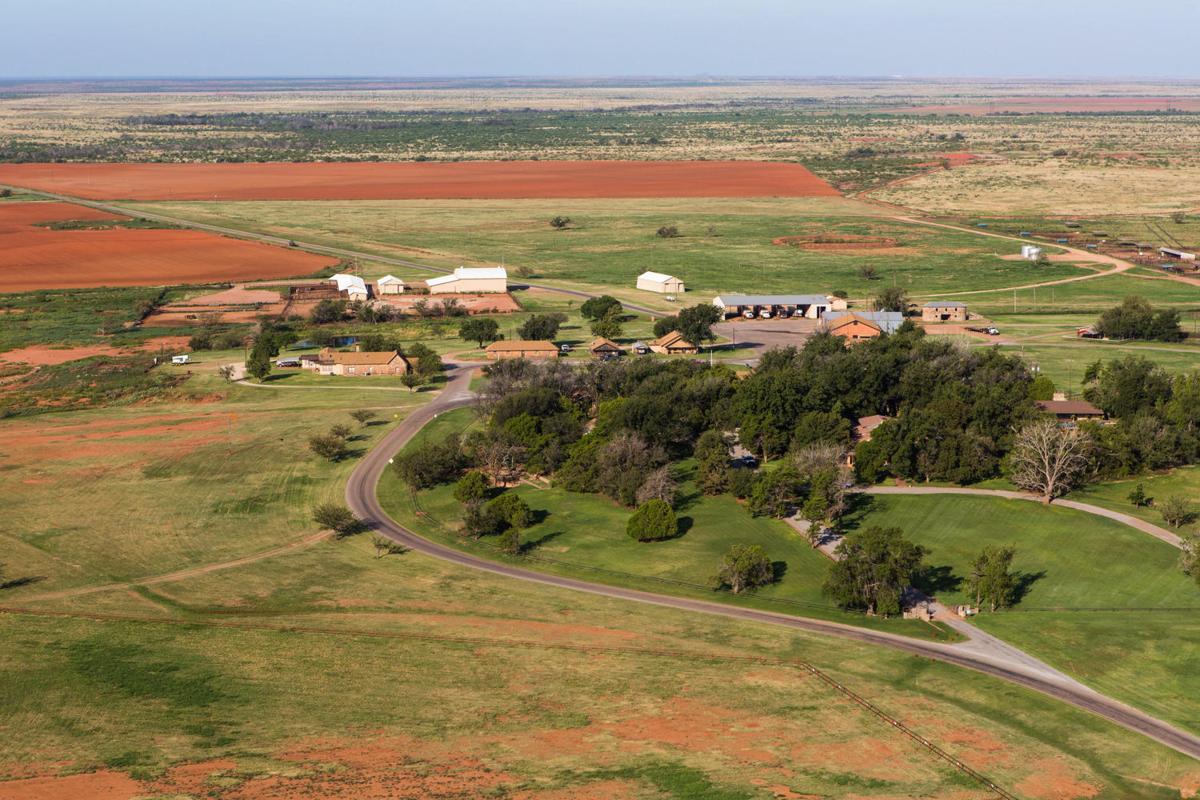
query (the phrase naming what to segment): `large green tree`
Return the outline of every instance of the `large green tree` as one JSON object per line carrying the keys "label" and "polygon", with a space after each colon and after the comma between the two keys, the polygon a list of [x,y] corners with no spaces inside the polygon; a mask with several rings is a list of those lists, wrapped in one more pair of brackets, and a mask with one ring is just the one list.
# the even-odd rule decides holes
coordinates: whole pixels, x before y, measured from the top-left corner
{"label": "large green tree", "polygon": [[1015,602],[1018,583],[1018,578],[1012,570],[1012,562],[1016,552],[1014,546],[987,546],[973,562],[968,582],[969,591],[974,595],[976,605],[981,607],[986,601],[991,611],[1011,606]]}
{"label": "large green tree", "polygon": [[861,609],[872,615],[892,616],[901,613],[904,592],[923,569],[924,548],[905,539],[901,528],[873,526],[864,530],[851,533],[844,538],[835,551],[836,560],[830,569],[823,590],[842,608]]}
{"label": "large green tree", "polygon": [[460,324],[458,336],[466,341],[476,341],[481,349],[488,343],[499,339],[499,325],[495,320],[481,317],[469,317]]}

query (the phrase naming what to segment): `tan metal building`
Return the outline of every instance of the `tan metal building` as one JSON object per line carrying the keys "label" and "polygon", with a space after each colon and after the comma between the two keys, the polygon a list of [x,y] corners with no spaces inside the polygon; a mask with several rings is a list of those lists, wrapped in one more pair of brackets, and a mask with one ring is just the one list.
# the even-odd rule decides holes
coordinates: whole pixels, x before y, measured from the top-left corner
{"label": "tan metal building", "polygon": [[558,357],[560,351],[552,342],[539,340],[501,340],[489,344],[486,349],[487,356],[494,361],[523,358],[530,360],[550,360]]}
{"label": "tan metal building", "polygon": [[405,284],[403,280],[395,276],[389,274],[381,278],[376,281],[377,295],[402,294],[405,290]]}

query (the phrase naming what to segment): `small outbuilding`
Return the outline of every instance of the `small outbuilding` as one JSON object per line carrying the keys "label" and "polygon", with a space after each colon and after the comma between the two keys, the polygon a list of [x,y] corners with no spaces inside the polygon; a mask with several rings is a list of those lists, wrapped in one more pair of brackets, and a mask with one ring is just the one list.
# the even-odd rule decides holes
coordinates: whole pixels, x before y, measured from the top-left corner
{"label": "small outbuilding", "polygon": [[607,360],[618,358],[624,354],[624,349],[610,339],[601,337],[592,341],[588,346],[588,351],[591,357],[601,360]]}
{"label": "small outbuilding", "polygon": [[695,354],[699,352],[699,347],[695,344],[687,341],[679,331],[673,331],[651,342],[649,346],[653,352],[672,355],[679,354]]}
{"label": "small outbuilding", "polygon": [[1021,249],[1021,257],[1026,260],[1031,261],[1038,261],[1041,257],[1043,253],[1043,249],[1033,245],[1023,245]]}
{"label": "small outbuilding", "polygon": [[389,274],[381,278],[376,281],[377,295],[390,295],[403,294],[405,290],[405,284],[403,280],[395,276]]}
{"label": "small outbuilding", "polygon": [[462,294],[477,293],[507,293],[507,273],[505,267],[478,268],[458,267],[451,274],[429,279],[426,282],[430,294],[458,293]]}
{"label": "small outbuilding", "polygon": [[1159,250],[1160,255],[1167,258],[1177,259],[1183,261],[1197,261],[1197,254],[1173,248],[1161,247]]}
{"label": "small outbuilding", "polygon": [[501,340],[489,344],[486,349],[487,356],[494,361],[523,358],[529,360],[548,360],[557,358],[559,354],[559,348],[552,342],[540,340]]}
{"label": "small outbuilding", "polygon": [[968,318],[967,305],[956,301],[932,301],[922,306],[922,321],[927,322],[965,322]]}
{"label": "small outbuilding", "polygon": [[681,294],[685,292],[684,282],[673,276],[651,271],[647,271],[638,276],[636,284],[636,289],[665,294]]}

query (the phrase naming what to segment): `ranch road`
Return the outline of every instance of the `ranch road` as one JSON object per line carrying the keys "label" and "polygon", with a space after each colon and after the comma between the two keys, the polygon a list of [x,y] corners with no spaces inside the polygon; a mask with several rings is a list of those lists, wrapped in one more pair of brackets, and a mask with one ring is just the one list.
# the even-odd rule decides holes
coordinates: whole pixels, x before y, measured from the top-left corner
{"label": "ranch road", "polygon": [[1142,734],[1200,761],[1200,738],[1099,693],[1072,679],[1056,677],[1048,666],[1040,670],[1004,654],[921,641],[907,637],[835,623],[589,582],[491,561],[430,541],[399,524],[384,511],[376,495],[377,486],[392,457],[431,421],[445,411],[474,404],[475,398],[469,389],[471,369],[453,368],[453,373],[439,397],[412,412],[361,459],[348,480],[345,495],[348,506],[370,529],[413,550],[455,564],[512,578],[618,599],[787,627],[794,629],[838,636],[856,641],[888,647],[984,673],[1037,691],[1103,717],[1123,727]]}

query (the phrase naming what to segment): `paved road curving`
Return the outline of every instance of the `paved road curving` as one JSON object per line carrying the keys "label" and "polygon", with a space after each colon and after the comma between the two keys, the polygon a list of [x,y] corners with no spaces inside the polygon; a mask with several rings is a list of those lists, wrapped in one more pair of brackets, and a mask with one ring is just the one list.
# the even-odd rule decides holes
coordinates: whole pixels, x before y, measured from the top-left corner
{"label": "paved road curving", "polygon": [[858,642],[884,646],[984,673],[1040,692],[1096,714],[1200,761],[1200,738],[1167,723],[1103,695],[1034,661],[1022,652],[1023,659],[989,651],[975,640],[964,645],[947,645],[836,623],[595,583],[490,561],[423,538],[395,521],[381,507],[375,489],[392,456],[440,413],[473,404],[476,400],[469,390],[471,368],[450,364],[451,377],[439,397],[411,413],[362,458],[347,483],[345,498],[352,511],[376,532],[413,550],[451,563],[515,579],[619,599],[838,636]]}
{"label": "paved road curving", "polygon": [[[1066,507],[1103,517],[1125,524],[1181,549],[1183,545],[1182,538],[1168,530],[1127,514],[1090,504],[1060,498],[1053,501],[1053,505]],[[961,487],[936,487],[914,486],[909,487],[887,486],[875,486],[864,489],[865,493],[880,495],[896,494],[906,495],[961,494],[1016,499],[1037,502],[1042,502],[1040,497],[1026,493],[1008,490],[996,490]]]}

